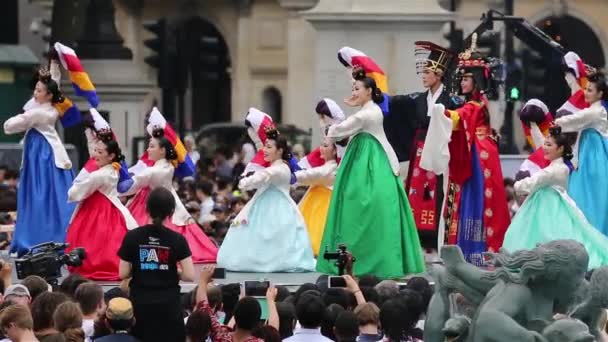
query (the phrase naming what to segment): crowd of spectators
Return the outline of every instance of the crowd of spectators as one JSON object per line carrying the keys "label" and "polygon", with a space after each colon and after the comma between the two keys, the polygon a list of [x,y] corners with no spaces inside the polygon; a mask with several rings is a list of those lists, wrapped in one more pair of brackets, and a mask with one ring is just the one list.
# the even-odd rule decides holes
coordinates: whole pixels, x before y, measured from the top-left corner
{"label": "crowd of spectators", "polygon": [[[346,288],[328,287],[328,276],[320,276],[315,283],[302,284],[293,294],[286,287],[271,285],[263,298],[245,296],[241,284],[215,285],[213,278],[213,266],[204,266],[198,277],[198,284],[191,292],[182,294],[180,317],[183,321],[187,341],[239,342],[310,341],[421,341],[425,312],[432,294],[431,284],[423,277],[411,278],[405,285],[388,280],[381,281],[373,276],[363,276],[356,280],[349,275],[343,276]],[[132,331],[137,320],[126,284],[104,292],[101,286],[74,273],[63,280],[57,288],[52,288],[42,277],[30,276],[21,283],[4,288],[10,281],[0,283],[4,294],[0,308],[0,329],[4,335],[2,341],[103,341],[138,341]]]}

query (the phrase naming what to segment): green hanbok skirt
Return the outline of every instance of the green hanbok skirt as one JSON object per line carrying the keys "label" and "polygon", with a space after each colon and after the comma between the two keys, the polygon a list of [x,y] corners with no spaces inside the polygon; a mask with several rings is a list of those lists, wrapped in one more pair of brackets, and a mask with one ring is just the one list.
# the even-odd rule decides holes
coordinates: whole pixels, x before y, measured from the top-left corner
{"label": "green hanbok skirt", "polygon": [[326,250],[334,252],[340,244],[344,243],[356,259],[354,266],[354,275],[373,274],[383,279],[392,279],[401,277],[407,274],[424,272],[425,268],[424,259],[417,231],[410,206],[401,180],[393,174],[388,158],[381,144],[370,133],[360,133],[353,137],[340,164],[334,186],[317,264],[317,271],[330,274],[337,274],[336,260],[324,260],[323,254]]}

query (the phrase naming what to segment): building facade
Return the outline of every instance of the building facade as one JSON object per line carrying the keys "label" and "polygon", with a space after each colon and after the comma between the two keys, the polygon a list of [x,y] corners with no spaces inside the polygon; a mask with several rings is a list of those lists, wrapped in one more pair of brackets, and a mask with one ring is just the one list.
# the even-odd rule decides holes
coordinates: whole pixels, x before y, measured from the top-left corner
{"label": "building facade", "polygon": [[[331,97],[338,101],[349,95],[350,87],[345,71],[336,58],[337,49],[346,45],[359,49],[374,57],[388,75],[390,93],[405,93],[421,90],[421,83],[415,72],[414,40],[429,40],[448,46],[446,35],[450,19],[467,35],[478,25],[481,14],[492,8],[499,10],[504,6],[503,0],[456,0],[456,12],[447,11],[450,0],[381,0],[376,2],[363,0],[113,0],[116,28],[132,55],[132,61],[122,62],[116,71],[126,70],[124,76],[115,76],[113,71],[93,66],[91,73],[94,81],[107,75],[106,91],[119,101],[140,101],[135,105],[111,105],[111,118],[132,111],[128,120],[113,120],[129,145],[134,137],[142,135],[145,112],[155,103],[163,100],[156,83],[156,70],[148,66],[143,60],[152,52],[142,43],[152,35],[142,27],[146,21],[162,18],[177,21],[187,18],[196,18],[215,30],[226,46],[228,83],[223,83],[224,92],[210,94],[205,83],[197,87],[191,80],[185,95],[186,130],[196,130],[200,125],[214,121],[242,122],[249,107],[256,107],[267,112],[280,122],[315,131],[317,122],[313,108],[320,97]],[[514,14],[536,23],[550,17],[570,17],[588,28],[597,38],[598,46],[582,48],[573,41],[568,44],[585,50],[584,55],[602,55],[595,60],[605,64],[605,56],[608,51],[608,33],[601,23],[608,15],[608,3],[604,0],[516,0]],[[226,114],[203,112],[202,108],[219,95],[224,106],[216,110]],[[127,89],[137,95],[125,98],[110,88]],[[492,119],[495,126],[503,124],[501,114]],[[52,2],[38,0],[46,8],[52,8]],[[501,105],[497,104],[493,111],[501,113]],[[121,82],[111,82],[112,77],[117,77]],[[524,144],[520,133],[518,142]]]}

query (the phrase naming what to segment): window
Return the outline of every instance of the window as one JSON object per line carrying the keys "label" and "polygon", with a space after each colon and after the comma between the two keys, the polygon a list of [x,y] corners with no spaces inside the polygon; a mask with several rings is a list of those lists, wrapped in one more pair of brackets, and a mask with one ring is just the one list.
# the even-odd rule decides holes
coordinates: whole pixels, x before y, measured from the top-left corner
{"label": "window", "polygon": [[263,90],[262,97],[262,110],[266,113],[271,116],[273,120],[277,123],[281,123],[282,119],[282,97],[280,92],[277,88],[273,87],[269,87]]}

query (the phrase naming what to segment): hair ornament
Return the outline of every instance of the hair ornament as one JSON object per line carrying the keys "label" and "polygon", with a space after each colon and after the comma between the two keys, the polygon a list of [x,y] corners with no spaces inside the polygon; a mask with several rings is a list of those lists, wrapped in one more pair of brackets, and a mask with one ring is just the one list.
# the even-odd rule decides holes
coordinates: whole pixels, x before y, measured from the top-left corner
{"label": "hair ornament", "polygon": [[38,71],[38,74],[39,80],[46,81],[51,80],[51,75],[50,70],[46,67],[40,67]]}
{"label": "hair ornament", "polygon": [[269,139],[273,139],[273,140],[277,139],[280,135],[280,132],[272,125],[265,128],[266,137]]}

